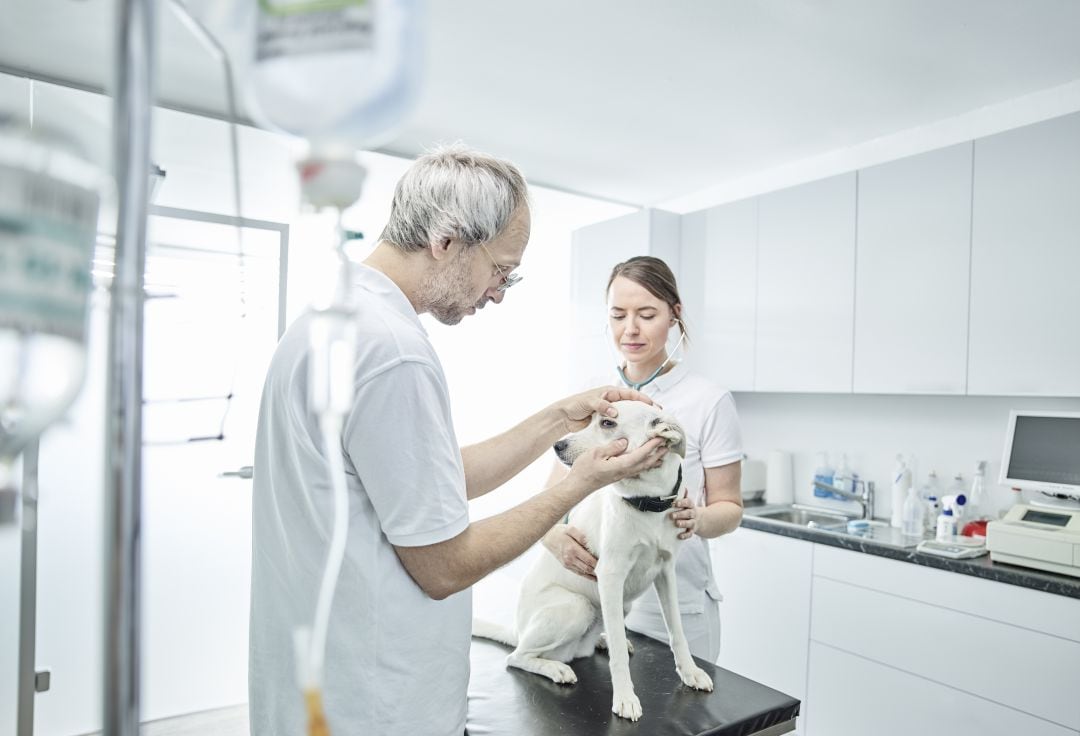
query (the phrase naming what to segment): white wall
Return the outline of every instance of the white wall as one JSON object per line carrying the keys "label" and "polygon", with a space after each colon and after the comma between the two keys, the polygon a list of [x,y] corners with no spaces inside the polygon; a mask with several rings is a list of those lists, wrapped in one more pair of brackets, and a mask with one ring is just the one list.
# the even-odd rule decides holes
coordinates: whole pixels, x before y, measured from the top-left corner
{"label": "white wall", "polygon": [[877,482],[876,516],[887,519],[890,512],[889,488],[896,452],[915,455],[920,482],[932,468],[945,485],[960,471],[969,484],[978,460],[988,460],[986,486],[996,507],[1012,503],[1012,492],[997,484],[1003,450],[1008,413],[1012,409],[1047,409],[1080,412],[1080,399],[1041,399],[1001,397],[778,394],[741,392],[735,395],[744,435],[745,450],[750,457],[764,460],[772,449],[793,452],[796,502],[856,509],[857,505],[814,497],[810,487],[817,451],[829,451],[835,464],[841,452],[846,452],[852,468],[863,478]]}

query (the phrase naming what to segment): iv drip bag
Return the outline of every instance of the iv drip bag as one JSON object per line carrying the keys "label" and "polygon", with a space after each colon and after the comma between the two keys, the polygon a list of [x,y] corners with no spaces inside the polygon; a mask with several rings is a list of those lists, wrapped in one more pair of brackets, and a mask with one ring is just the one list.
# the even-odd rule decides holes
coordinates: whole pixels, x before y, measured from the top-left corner
{"label": "iv drip bag", "polygon": [[422,0],[258,0],[249,0],[246,20],[250,34],[247,79],[250,112],[260,125],[309,139],[316,150],[327,144],[367,149],[389,139],[415,100],[422,68]]}

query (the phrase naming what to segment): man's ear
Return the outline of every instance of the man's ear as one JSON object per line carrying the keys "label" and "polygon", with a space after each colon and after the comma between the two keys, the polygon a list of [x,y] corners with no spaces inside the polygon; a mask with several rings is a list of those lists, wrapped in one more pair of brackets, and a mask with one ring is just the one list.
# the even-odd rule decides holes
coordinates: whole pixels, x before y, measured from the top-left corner
{"label": "man's ear", "polygon": [[434,260],[442,260],[448,256],[453,249],[454,239],[449,237],[433,240],[430,247]]}
{"label": "man's ear", "polygon": [[650,433],[650,437],[661,437],[667,440],[668,449],[681,457],[685,458],[686,446],[685,434],[679,425],[670,419],[666,419],[654,427]]}

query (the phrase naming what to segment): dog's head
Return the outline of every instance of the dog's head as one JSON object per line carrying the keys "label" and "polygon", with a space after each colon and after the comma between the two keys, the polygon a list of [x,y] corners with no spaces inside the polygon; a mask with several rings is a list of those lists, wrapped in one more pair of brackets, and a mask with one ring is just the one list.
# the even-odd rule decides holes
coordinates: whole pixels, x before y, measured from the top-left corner
{"label": "dog's head", "polygon": [[[575,459],[586,451],[609,444],[617,439],[624,438],[628,441],[627,452],[637,449],[654,437],[662,437],[667,443],[669,451],[660,467],[644,472],[636,478],[625,479],[621,484],[639,486],[634,492],[643,495],[665,495],[670,492],[679,459],[685,456],[686,442],[684,431],[676,421],[653,406],[637,401],[620,401],[614,403],[619,415],[614,418],[596,414],[587,427],[556,442],[553,448],[560,460],[567,465],[572,465]],[[660,482],[672,476],[666,488]],[[654,493],[651,487],[658,484],[659,492]]]}

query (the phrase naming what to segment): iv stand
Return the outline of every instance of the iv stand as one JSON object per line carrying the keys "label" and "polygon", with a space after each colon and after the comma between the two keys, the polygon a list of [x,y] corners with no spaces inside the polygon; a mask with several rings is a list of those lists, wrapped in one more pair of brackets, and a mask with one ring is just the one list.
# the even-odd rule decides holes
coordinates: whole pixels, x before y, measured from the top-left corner
{"label": "iv stand", "polygon": [[106,497],[103,736],[138,736],[140,716],[140,614],[142,457],[143,287],[149,189],[151,114],[155,70],[156,4],[153,0],[118,0],[113,139],[119,211],[118,216],[114,276],[110,297],[106,411]]}

